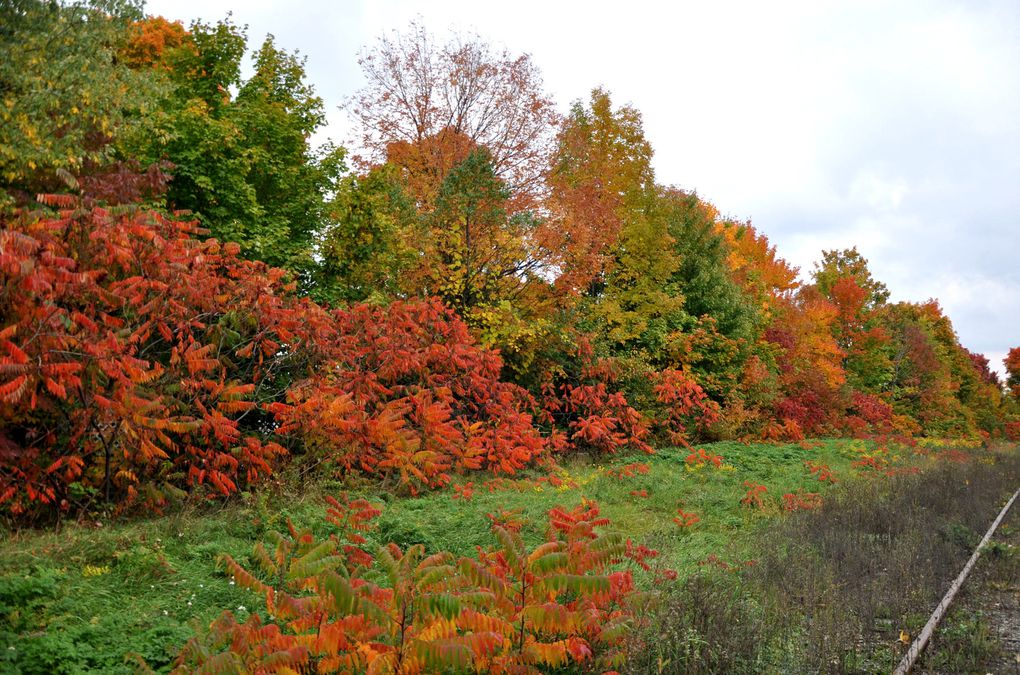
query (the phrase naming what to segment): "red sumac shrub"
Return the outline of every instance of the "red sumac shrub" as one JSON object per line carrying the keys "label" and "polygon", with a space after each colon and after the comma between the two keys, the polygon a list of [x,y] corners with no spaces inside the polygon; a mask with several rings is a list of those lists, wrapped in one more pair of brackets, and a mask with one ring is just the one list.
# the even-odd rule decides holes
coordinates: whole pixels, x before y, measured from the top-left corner
{"label": "red sumac shrub", "polygon": [[578,371],[572,376],[551,377],[543,387],[542,405],[545,419],[552,427],[550,442],[558,452],[586,452],[594,456],[610,455],[627,448],[653,453],[648,441],[650,433],[650,421],[633,408],[618,385],[614,360],[595,358],[590,343],[584,338],[580,338],[575,357]]}
{"label": "red sumac shrub", "polygon": [[702,432],[719,419],[720,409],[719,405],[710,399],[700,385],[680,370],[668,369],[657,373],[654,389],[657,401],[663,409],[661,415],[660,423],[672,443],[679,446],[688,446],[693,432]]}
{"label": "red sumac shrub", "polygon": [[42,197],[44,201],[67,208],[55,215],[21,213],[6,219],[0,236],[0,505],[16,516],[46,505],[63,507],[97,497],[129,503],[140,494],[150,503],[159,504],[171,493],[205,484],[223,495],[268,473],[283,448],[258,434],[262,389],[283,371],[315,361],[314,340],[329,318],[313,303],[297,298],[284,282],[284,272],[239,259],[237,246],[193,239],[200,232],[194,222],[181,222],[152,212],[77,208],[73,196]]}
{"label": "red sumac shrub", "polygon": [[447,484],[450,473],[481,469],[510,475],[541,455],[546,446],[529,413],[538,405],[524,389],[499,380],[502,364],[499,355],[476,344],[464,323],[450,310],[434,301],[397,302],[385,307],[358,305],[335,313],[337,337],[333,355],[312,376],[296,383],[288,392],[286,401],[269,406],[280,425],[278,433],[299,440],[309,452],[330,458],[340,471],[377,475],[414,491]]}
{"label": "red sumac shrub", "polygon": [[370,519],[379,512],[365,502],[332,502],[330,521],[340,528],[324,541],[289,525],[289,532],[276,535],[272,551],[258,544],[252,557],[257,569],[249,569],[225,555],[222,562],[236,583],[264,598],[265,608],[240,624],[228,610],[212,625],[208,635],[191,640],[180,653],[176,672],[362,672],[406,675],[443,672],[529,673],[570,668],[602,673],[622,667],[650,595],[636,592],[627,560],[647,569],[654,550],[635,546],[617,534],[598,531],[609,522],[599,516],[598,506],[588,501],[572,510],[551,509],[546,541],[529,550],[515,528],[501,524],[506,518],[490,516],[495,545],[472,556],[457,558],[444,552],[427,555],[420,544],[402,550],[392,543],[370,552],[359,532],[371,527]]}
{"label": "red sumac shrub", "polygon": [[855,436],[860,436],[866,433],[877,434],[888,434],[894,432],[893,415],[893,410],[891,405],[875,395],[858,392],[853,392],[851,399],[851,405],[847,416],[844,420],[844,428]]}

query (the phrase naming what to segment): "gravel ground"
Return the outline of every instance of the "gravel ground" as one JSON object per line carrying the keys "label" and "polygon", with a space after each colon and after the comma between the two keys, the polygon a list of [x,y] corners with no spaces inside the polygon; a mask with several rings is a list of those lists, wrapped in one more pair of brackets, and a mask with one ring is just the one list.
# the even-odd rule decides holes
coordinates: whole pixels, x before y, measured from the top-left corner
{"label": "gravel ground", "polygon": [[[997,675],[1020,675],[1020,503],[1014,505],[959,594],[949,615],[940,626],[915,672],[948,675],[952,673],[993,673]],[[953,638],[949,635],[966,621],[973,621],[978,616],[985,632],[970,642],[960,638],[959,631]],[[933,664],[945,664],[952,652],[972,654],[974,658],[956,659],[954,668],[939,667]],[[975,648],[979,644],[985,648]]]}
{"label": "gravel ground", "polygon": [[1009,527],[996,540],[1006,547],[1001,560],[992,565],[976,596],[979,605],[987,618],[991,635],[999,642],[999,653],[984,664],[982,670],[988,673],[1020,675],[1020,508],[1014,503],[1009,519]]}

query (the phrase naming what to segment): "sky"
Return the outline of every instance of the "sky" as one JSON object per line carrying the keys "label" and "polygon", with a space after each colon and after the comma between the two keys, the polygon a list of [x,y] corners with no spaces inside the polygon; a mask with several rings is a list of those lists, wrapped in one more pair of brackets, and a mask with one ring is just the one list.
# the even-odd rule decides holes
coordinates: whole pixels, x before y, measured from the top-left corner
{"label": "sky", "polygon": [[806,278],[823,250],[858,247],[875,277],[890,287],[893,300],[940,300],[966,348],[985,354],[1000,373],[1007,349],[1020,345],[1020,3],[1015,0],[804,0],[570,2],[553,0],[494,3],[475,0],[380,0],[288,1],[155,0],[146,3],[147,12],[171,19],[217,21],[232,10],[234,23],[248,26],[249,43],[256,47],[271,32],[278,46],[307,56],[307,76],[327,105],[329,124],[320,136],[350,147],[350,126],[340,105],[363,85],[357,53],[386,33],[405,30],[415,18],[441,39],[452,32],[475,33],[493,45],[529,55],[542,72],[547,92],[564,109],[599,85],[610,91],[615,104],[628,103],[642,112],[658,182],[696,191],[727,216],[751,221]]}

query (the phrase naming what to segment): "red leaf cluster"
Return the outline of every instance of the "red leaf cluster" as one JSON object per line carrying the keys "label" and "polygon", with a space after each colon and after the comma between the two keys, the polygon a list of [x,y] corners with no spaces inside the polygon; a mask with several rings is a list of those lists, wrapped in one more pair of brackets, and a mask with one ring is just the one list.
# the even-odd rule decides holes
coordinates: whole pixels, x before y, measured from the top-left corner
{"label": "red leaf cluster", "polygon": [[785,511],[808,510],[812,510],[820,508],[823,503],[823,499],[819,493],[810,493],[799,492],[795,493],[787,493],[783,495],[783,507]]}
{"label": "red leaf cluster", "polygon": [[237,245],[197,240],[197,226],[148,212],[78,208],[53,217],[20,215],[0,231],[0,310],[0,503],[17,516],[36,504],[82,505],[94,498],[125,504],[140,496],[157,506],[173,495],[205,484],[223,496],[270,473],[285,449],[328,459],[338,471],[373,475],[412,491],[447,484],[450,473],[479,469],[510,475],[541,455],[547,447],[529,412],[539,406],[524,389],[500,380],[500,356],[475,344],[464,323],[436,301],[397,302],[387,307],[358,305],[334,313],[295,293],[282,271],[239,259]]}
{"label": "red leaf cluster", "polygon": [[755,508],[761,510],[765,508],[764,496],[768,488],[764,485],[756,483],[752,481],[744,481],[743,485],[746,489],[745,495],[740,499],[740,503],[745,506]]}
{"label": "red leaf cluster", "polygon": [[497,354],[478,346],[456,314],[434,301],[397,302],[387,307],[359,305],[334,313],[336,337],[329,357],[313,375],[292,385],[286,400],[269,406],[280,426],[277,432],[301,442],[308,451],[331,460],[340,472],[374,474],[412,491],[448,484],[451,473],[482,469],[511,475],[540,456],[546,447],[528,412],[538,406],[523,388],[499,380],[502,363]]}
{"label": "red leaf cluster", "polygon": [[710,465],[716,468],[721,468],[723,464],[723,457],[717,453],[709,452],[702,448],[698,448],[690,453],[685,459],[685,463],[688,467],[695,468],[701,468]]}
{"label": "red leaf cluster", "polygon": [[131,501],[143,491],[147,502],[159,504],[173,491],[206,485],[225,495],[266,474],[284,448],[257,435],[259,390],[304,346],[326,316],[313,303],[295,298],[284,283],[282,271],[238,259],[236,246],[195,240],[196,224],[168,219],[154,213],[95,209],[64,210],[55,217],[24,215],[13,218],[0,233],[0,317],[0,500],[13,514],[24,513],[33,503],[69,505],[71,499],[98,496]]}

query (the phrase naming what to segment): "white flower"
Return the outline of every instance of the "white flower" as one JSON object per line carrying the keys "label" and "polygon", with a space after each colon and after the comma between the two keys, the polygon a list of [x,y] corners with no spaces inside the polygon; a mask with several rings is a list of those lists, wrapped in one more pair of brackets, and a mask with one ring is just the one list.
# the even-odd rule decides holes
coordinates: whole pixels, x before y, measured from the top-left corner
{"label": "white flower", "polygon": [[247,611],[245,606],[241,605],[240,604],[237,608],[237,611]]}

